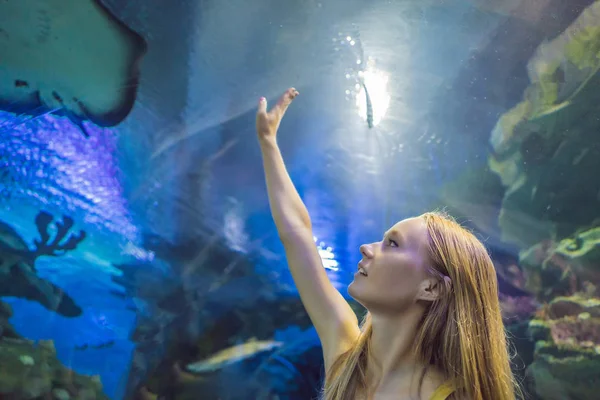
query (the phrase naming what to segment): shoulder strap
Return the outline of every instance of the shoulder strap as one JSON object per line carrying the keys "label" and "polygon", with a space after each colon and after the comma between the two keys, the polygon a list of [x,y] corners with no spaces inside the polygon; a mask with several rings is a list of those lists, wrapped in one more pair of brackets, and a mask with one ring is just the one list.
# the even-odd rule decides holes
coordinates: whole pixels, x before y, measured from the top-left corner
{"label": "shoulder strap", "polygon": [[440,385],[435,391],[430,398],[430,400],[444,400],[454,392],[455,390],[454,386],[451,381],[447,381]]}

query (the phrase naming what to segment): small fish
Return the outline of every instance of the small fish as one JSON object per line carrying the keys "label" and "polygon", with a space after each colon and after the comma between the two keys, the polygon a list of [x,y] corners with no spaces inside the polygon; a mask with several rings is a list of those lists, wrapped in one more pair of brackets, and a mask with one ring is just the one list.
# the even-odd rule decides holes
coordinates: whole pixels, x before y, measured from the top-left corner
{"label": "small fish", "polygon": [[86,343],[82,345],[79,345],[75,346],[75,350],[81,351],[89,349],[93,349],[97,350],[107,348],[114,346],[115,342],[115,340],[108,340],[110,341],[103,342],[95,345]]}
{"label": "small fish", "polygon": [[366,99],[366,120],[369,128],[372,129],[374,126],[373,108],[371,99],[363,77],[359,75],[359,79],[362,86],[364,90]]}
{"label": "small fish", "polygon": [[284,343],[270,340],[266,341],[257,341],[254,337],[247,342],[239,345],[230,347],[218,352],[209,358],[187,365],[185,370],[195,373],[202,373],[213,372],[235,363],[251,357],[259,353],[279,347]]}
{"label": "small fish", "polygon": [[[365,71],[360,71],[358,74],[358,79],[365,92],[366,104],[366,119],[369,129],[372,129],[374,126],[374,120],[372,100],[371,98],[365,82],[364,75]],[[365,60],[365,55],[359,31],[354,35],[354,39],[357,44],[356,48],[358,49],[357,55],[359,60]]]}

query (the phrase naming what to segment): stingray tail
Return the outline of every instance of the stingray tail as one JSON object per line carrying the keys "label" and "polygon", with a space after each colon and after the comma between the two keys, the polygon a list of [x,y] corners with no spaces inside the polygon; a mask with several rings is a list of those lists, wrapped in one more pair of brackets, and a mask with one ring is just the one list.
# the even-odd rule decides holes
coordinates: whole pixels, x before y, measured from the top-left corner
{"label": "stingray tail", "polygon": [[90,136],[87,130],[83,124],[83,119],[71,112],[66,108],[64,108],[63,111],[67,117],[74,125],[78,127],[82,134],[87,138],[91,137]]}
{"label": "stingray tail", "polygon": [[[32,116],[31,113],[26,114],[24,113],[19,114],[15,114],[15,118],[8,121],[7,123],[0,125],[0,129],[4,130],[9,129],[14,129],[25,124],[50,114],[60,111],[63,108],[61,107],[53,109],[47,111],[36,113],[38,112],[34,112]],[[39,107],[35,110],[43,109],[43,107]],[[28,118],[25,117],[29,114]]]}

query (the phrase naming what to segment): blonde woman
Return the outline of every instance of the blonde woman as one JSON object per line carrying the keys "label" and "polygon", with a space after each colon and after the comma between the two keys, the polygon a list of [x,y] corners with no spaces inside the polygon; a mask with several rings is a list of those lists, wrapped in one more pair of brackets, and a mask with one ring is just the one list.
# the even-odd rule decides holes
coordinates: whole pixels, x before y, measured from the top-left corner
{"label": "blonde woman", "polygon": [[391,399],[455,400],[514,400],[517,387],[510,369],[506,338],[499,305],[495,270],[486,249],[478,239],[447,216],[432,212],[398,222],[383,234],[381,241],[360,246],[361,258],[353,281],[348,288],[349,294],[369,311],[360,325],[350,306],[329,281],[314,243],[310,217],[287,172],[276,138],[281,119],[298,92],[292,87],[286,91],[272,110],[268,112],[266,99],[260,98],[256,121],[256,127],[262,154],[271,212],[286,253],[287,261],[303,303],[316,329],[322,345],[326,374],[322,396],[324,400]]}

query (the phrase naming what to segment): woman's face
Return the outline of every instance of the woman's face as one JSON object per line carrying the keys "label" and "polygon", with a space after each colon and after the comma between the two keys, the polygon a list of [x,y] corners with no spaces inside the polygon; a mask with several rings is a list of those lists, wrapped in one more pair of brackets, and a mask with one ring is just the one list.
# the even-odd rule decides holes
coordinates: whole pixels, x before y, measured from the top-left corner
{"label": "woman's face", "polygon": [[428,274],[429,258],[427,254],[428,242],[428,233],[425,221],[421,218],[411,218],[399,222],[386,232],[382,240],[376,243],[364,244],[359,248],[363,258],[359,263],[353,280],[348,289],[349,294],[369,310],[374,311],[397,312],[402,311],[421,300],[428,300],[428,292],[435,283]]}

